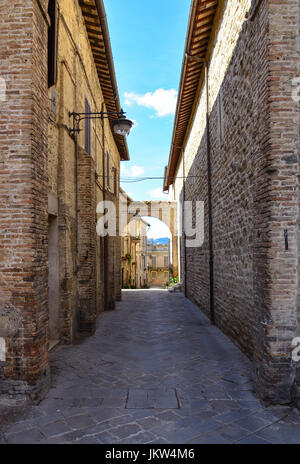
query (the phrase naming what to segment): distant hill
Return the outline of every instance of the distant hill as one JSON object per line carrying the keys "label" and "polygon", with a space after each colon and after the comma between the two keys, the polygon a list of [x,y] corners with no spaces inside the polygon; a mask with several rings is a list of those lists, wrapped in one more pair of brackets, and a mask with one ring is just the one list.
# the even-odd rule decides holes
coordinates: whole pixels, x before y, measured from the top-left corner
{"label": "distant hill", "polygon": [[[168,239],[169,241],[168,237],[164,237],[162,238],[154,239],[153,242],[155,245],[168,244]],[[148,239],[148,244],[151,244],[152,240],[153,239]]]}

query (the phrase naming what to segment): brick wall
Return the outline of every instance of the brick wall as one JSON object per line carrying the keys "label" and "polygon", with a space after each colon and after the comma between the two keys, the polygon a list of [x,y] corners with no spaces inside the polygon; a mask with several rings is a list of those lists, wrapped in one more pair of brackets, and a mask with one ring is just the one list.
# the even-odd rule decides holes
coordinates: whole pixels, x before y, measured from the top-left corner
{"label": "brick wall", "polygon": [[[291,342],[297,331],[298,262],[298,193],[299,105],[291,99],[291,79],[299,74],[299,3],[292,0],[282,2],[265,0],[243,2],[229,1],[224,3],[209,62],[209,99],[212,178],[212,217],[213,225],[215,322],[254,362],[257,389],[262,397],[273,402],[287,403],[291,401],[296,368],[291,361]],[[207,176],[206,88],[203,88],[177,175],[181,177],[184,172],[189,176],[185,185],[185,199],[205,201],[205,244],[200,248],[188,248],[181,251],[181,272],[188,296],[209,315],[210,300],[208,227]],[[178,199],[184,196],[182,181],[178,177],[170,194]],[[284,230],[288,230],[289,250],[285,249]]]}
{"label": "brick wall", "polygon": [[48,195],[47,162],[47,114],[48,100],[46,83],[47,79],[47,16],[42,8],[47,2],[38,3],[34,0],[16,1],[0,2],[0,76],[5,79],[7,88],[6,101],[1,102],[0,119],[0,316],[1,334],[6,341],[7,349],[6,362],[0,364],[0,391],[10,398],[23,399],[25,394],[36,401],[49,382],[48,362],[48,351],[46,331],[47,323],[47,210]]}
{"label": "brick wall", "polygon": [[[103,200],[103,157],[110,152],[110,167],[120,177],[120,157],[108,121],[91,121],[91,146],[90,155],[84,152],[85,134],[83,129],[77,137],[78,157],[75,142],[68,130],[74,124],[68,112],[85,112],[85,98],[89,101],[91,111],[99,111],[104,100],[85,25],[78,0],[58,0],[57,83],[49,90],[47,86],[47,55],[48,27],[47,0],[1,1],[0,3],[0,77],[6,79],[7,99],[0,106],[0,337],[5,338],[7,349],[7,361],[0,360],[0,390],[6,397],[38,400],[45,392],[49,384],[48,350],[49,346],[49,321],[54,316],[59,318],[51,325],[58,328],[59,342],[71,343],[80,334],[94,331],[96,315],[104,310],[104,243],[96,234],[96,202]],[[59,280],[54,293],[58,296],[58,307],[52,312],[48,306],[48,212],[58,225],[58,255]],[[112,242],[113,265],[110,263],[111,300],[120,299],[120,249],[119,238]],[[53,212],[48,206],[48,195],[58,207]],[[118,191],[114,198],[118,202]],[[84,129],[84,121],[79,128]]]}
{"label": "brick wall", "polygon": [[[298,175],[299,169],[299,103],[292,98],[292,79],[300,75],[299,46],[299,35],[300,5],[297,0],[287,0],[280,2],[269,0],[268,94],[269,104],[269,144],[266,158],[258,182],[265,198],[257,214],[255,225],[255,253],[254,257],[256,264],[263,249],[265,278],[257,287],[256,294],[260,296],[255,302],[263,299],[263,314],[261,318],[261,328],[256,341],[264,340],[255,357],[257,383],[260,394],[276,402],[289,402],[294,393],[292,387],[294,383],[296,366],[291,360],[292,340],[300,329],[297,325],[297,301],[299,281],[298,251],[299,197]],[[285,243],[285,231],[287,232],[288,250]],[[258,265],[257,282],[261,273]]]}
{"label": "brick wall", "polygon": [[96,318],[97,316],[96,305],[96,243],[97,237],[95,232],[96,228],[96,195],[95,172],[94,159],[82,150],[78,153],[78,227],[78,268],[77,272],[78,286],[77,306],[78,330],[84,333],[94,333],[96,326]]}
{"label": "brick wall", "polygon": [[[100,239],[95,233],[96,203],[103,201],[103,190],[106,186],[103,180],[103,156],[105,172],[107,150],[110,154],[110,169],[115,168],[119,180],[120,166],[120,157],[113,137],[108,119],[104,121],[91,120],[91,146],[90,155],[84,152],[85,140],[85,120],[80,123],[81,131],[77,138],[80,160],[76,168],[75,144],[67,129],[74,123],[69,116],[69,111],[84,112],[86,98],[92,111],[99,111],[103,103],[103,96],[79,3],[77,0],[58,0],[58,77],[56,85],[48,91],[50,99],[54,88],[57,96],[57,113],[51,115],[49,126],[49,190],[58,197],[59,209],[60,300],[60,339],[66,343],[73,342],[79,332],[93,330],[95,313],[99,314],[104,310],[105,278],[106,273],[104,239]],[[111,256],[119,257],[111,271],[110,280],[113,289],[117,288],[120,274],[120,254],[117,249],[118,243],[114,241]],[[120,297],[120,292],[112,294],[112,301]],[[76,259],[77,249],[80,255]],[[85,314],[88,316],[84,323]],[[111,178],[111,188],[113,183]]]}
{"label": "brick wall", "polygon": [[111,310],[115,308],[115,302],[121,300],[121,237],[119,236],[119,232],[118,209],[119,211],[118,197],[111,192],[106,191],[105,197],[106,201],[109,201],[115,204],[117,220],[116,225],[116,236],[109,235],[103,238],[104,244],[104,258],[105,288],[106,292],[105,299],[105,310]]}

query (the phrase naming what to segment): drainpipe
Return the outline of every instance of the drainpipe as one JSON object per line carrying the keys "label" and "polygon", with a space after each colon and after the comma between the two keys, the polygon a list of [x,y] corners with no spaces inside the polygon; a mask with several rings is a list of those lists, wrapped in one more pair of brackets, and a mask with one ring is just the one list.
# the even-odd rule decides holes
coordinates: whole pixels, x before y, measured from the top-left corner
{"label": "drainpipe", "polygon": [[[77,275],[79,267],[79,255],[78,257],[79,249],[79,223],[78,225],[79,215],[78,184],[78,159],[79,147],[78,140],[79,132],[74,131],[74,138],[73,138],[75,146],[74,148],[75,162],[74,170],[75,184],[75,242],[76,240],[75,247],[75,265],[74,274]],[[75,78],[74,95],[75,111],[77,111],[77,89],[76,85],[77,79],[77,54],[75,51]],[[74,125],[74,130],[79,128],[75,125]],[[78,301],[78,294],[77,299]]]}
{"label": "drainpipe", "polygon": [[183,232],[184,253],[184,291],[185,297],[188,297],[187,286],[187,256],[186,249],[187,251],[186,242],[186,236],[184,224],[185,222],[185,213],[184,215],[185,209],[186,189],[186,182],[185,161],[185,157],[184,148],[182,153],[183,169],[183,212],[182,216]]}
{"label": "drainpipe", "polygon": [[[107,235],[103,237],[103,258],[104,264],[103,269],[104,297],[104,310],[108,310],[109,294],[109,289],[108,266],[108,237]],[[105,121],[102,117],[102,173],[103,195],[103,202],[107,201],[106,200],[106,190],[105,167]],[[101,111],[104,112],[105,110],[105,104],[106,103],[102,102]]]}
{"label": "drainpipe", "polygon": [[79,273],[78,272],[79,266],[79,255],[78,257],[79,249],[79,227],[78,222],[79,218],[78,216],[79,210],[78,189],[78,138],[76,133],[75,136],[74,140],[75,144],[75,170],[74,174],[75,178],[75,216],[76,238],[76,255],[75,270],[75,274]]}
{"label": "drainpipe", "polygon": [[[79,132],[74,131],[75,155],[75,164],[74,168],[75,184],[75,238],[76,242],[75,249],[75,265],[74,274],[76,277],[76,292],[75,315],[75,328],[73,323],[74,319],[71,316],[71,337],[76,336],[75,332],[79,332],[80,328],[79,315],[79,293],[78,282],[79,260],[79,203],[78,180],[78,168],[79,146],[78,138],[79,136]],[[74,89],[75,111],[77,111],[77,85],[76,87],[77,79],[77,52],[75,55],[75,87]]]}
{"label": "drainpipe", "polygon": [[210,290],[210,318],[213,325],[215,322],[214,293],[214,260],[213,237],[213,229],[212,206],[212,191],[211,168],[211,150],[210,129],[209,106],[209,75],[208,64],[205,60],[205,70],[206,92],[206,99],[207,103],[206,107],[207,137],[207,173],[208,195],[208,211],[209,233],[209,268]]}

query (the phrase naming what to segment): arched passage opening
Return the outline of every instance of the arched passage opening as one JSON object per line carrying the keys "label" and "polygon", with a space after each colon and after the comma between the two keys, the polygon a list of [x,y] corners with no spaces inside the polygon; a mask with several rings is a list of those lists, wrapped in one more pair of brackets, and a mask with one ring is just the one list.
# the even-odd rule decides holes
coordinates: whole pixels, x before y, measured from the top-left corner
{"label": "arched passage opening", "polygon": [[172,242],[172,235],[168,226],[162,220],[149,216],[141,218],[149,224],[147,231],[147,279],[149,287],[164,287],[169,285],[170,279],[173,275]]}
{"label": "arched passage opening", "polygon": [[[120,218],[122,234],[122,288],[140,288],[147,287],[148,281],[147,271],[151,264],[148,259],[147,238],[147,233],[151,239],[151,225],[155,219],[159,221],[162,231],[164,223],[168,233],[161,233],[166,236],[157,238],[169,238],[168,261],[172,276],[179,277],[178,260],[178,227],[177,202],[152,201],[154,202],[135,202],[125,194],[123,200],[120,204]],[[139,267],[141,272],[142,262],[144,265],[144,273],[134,271]],[[165,262],[168,260],[162,258]],[[153,226],[152,230],[156,230]],[[136,265],[136,268],[131,267]]]}

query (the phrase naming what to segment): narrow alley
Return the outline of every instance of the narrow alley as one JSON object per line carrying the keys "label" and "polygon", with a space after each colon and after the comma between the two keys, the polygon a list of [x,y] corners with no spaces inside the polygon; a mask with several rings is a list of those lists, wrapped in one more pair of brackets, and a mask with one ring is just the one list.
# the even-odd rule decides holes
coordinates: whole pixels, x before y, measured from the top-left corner
{"label": "narrow alley", "polygon": [[213,326],[197,307],[179,293],[154,290],[123,291],[123,301],[118,303],[115,311],[106,312],[99,318],[96,334],[73,346],[58,346],[52,352],[52,385],[47,397],[37,406],[32,407],[17,417],[14,424],[6,425],[1,439],[2,443],[54,443],[107,444],[155,443],[160,444],[195,443],[300,443],[300,411],[287,407],[264,407],[252,392],[251,365],[247,359],[220,330]]}

